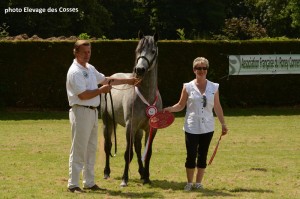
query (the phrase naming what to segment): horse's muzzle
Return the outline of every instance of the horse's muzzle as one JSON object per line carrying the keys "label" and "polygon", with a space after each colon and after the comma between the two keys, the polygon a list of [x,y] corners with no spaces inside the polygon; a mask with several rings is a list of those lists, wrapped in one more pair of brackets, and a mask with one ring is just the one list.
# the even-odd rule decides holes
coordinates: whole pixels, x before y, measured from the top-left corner
{"label": "horse's muzzle", "polygon": [[144,69],[146,68],[135,68],[135,70],[134,68],[135,72],[137,75],[138,76],[140,77],[144,75],[146,70]]}

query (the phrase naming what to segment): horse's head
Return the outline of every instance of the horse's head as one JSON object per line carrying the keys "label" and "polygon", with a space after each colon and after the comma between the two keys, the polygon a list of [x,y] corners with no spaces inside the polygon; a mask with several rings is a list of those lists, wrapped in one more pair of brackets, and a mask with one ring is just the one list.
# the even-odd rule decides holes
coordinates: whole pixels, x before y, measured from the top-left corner
{"label": "horse's head", "polygon": [[139,38],[140,40],[138,44],[135,53],[136,51],[136,61],[134,69],[134,73],[135,73],[137,77],[142,77],[147,73],[145,72],[151,71],[155,67],[157,63],[158,51],[157,43],[158,39],[158,34],[156,33],[152,36],[144,36],[142,32],[139,32]]}

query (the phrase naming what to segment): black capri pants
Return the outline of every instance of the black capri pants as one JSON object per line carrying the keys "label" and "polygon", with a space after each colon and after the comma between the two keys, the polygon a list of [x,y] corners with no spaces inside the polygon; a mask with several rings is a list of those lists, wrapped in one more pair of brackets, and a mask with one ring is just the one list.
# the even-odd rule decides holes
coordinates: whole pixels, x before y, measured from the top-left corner
{"label": "black capri pants", "polygon": [[[185,164],[185,167],[191,169],[195,168],[197,165],[197,168],[206,168],[207,164],[206,165],[207,159],[207,155],[210,143],[212,139],[214,132],[215,131],[203,134],[193,134],[185,132],[185,136],[186,146],[187,156]],[[197,162],[196,164],[196,160],[197,158]]]}

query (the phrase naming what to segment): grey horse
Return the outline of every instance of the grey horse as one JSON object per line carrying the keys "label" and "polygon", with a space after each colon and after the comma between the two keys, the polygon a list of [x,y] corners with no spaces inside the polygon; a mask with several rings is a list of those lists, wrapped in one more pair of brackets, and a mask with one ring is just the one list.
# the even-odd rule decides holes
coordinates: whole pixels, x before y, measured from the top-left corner
{"label": "grey horse", "polygon": [[[125,78],[134,76],[141,79],[141,82],[135,87],[131,85],[122,85],[114,86],[111,91],[111,96],[113,100],[114,113],[110,105],[111,104],[110,97],[107,97],[107,105],[105,106],[104,100],[101,100],[101,108],[103,124],[104,142],[106,157],[106,162],[104,170],[104,179],[110,177],[110,160],[112,144],[111,140],[113,129],[116,128],[113,118],[113,115],[116,123],[126,128],[126,150],[124,155],[125,165],[121,186],[127,186],[129,177],[128,174],[129,165],[133,157],[133,145],[136,153],[139,167],[138,171],[144,184],[151,183],[149,176],[150,176],[149,168],[152,151],[152,143],[158,129],[152,129],[149,141],[147,154],[144,160],[144,166],[142,159],[142,146],[143,130],[145,133],[145,146],[150,133],[149,118],[146,113],[149,108],[149,104],[155,106],[158,112],[162,110],[162,100],[158,90],[157,81],[158,59],[158,48],[157,46],[158,36],[157,32],[152,36],[144,36],[143,33],[139,32],[139,41],[135,51],[135,65],[132,73],[117,73],[113,75],[114,77]],[[148,102],[148,105],[144,102]],[[137,94],[138,91],[140,95]]]}

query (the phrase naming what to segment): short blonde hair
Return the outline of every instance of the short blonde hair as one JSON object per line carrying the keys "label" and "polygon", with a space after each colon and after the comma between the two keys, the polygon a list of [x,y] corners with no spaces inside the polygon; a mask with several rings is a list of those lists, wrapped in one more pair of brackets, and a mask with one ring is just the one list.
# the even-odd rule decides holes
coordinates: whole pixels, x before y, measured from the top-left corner
{"label": "short blonde hair", "polygon": [[209,62],[206,58],[202,57],[198,57],[194,59],[193,64],[193,68],[198,64],[204,63],[208,69],[209,67]]}
{"label": "short blonde hair", "polygon": [[77,53],[79,48],[79,47],[83,45],[84,46],[91,46],[91,43],[89,41],[85,40],[77,40],[74,45],[73,52],[75,56],[76,51]]}

